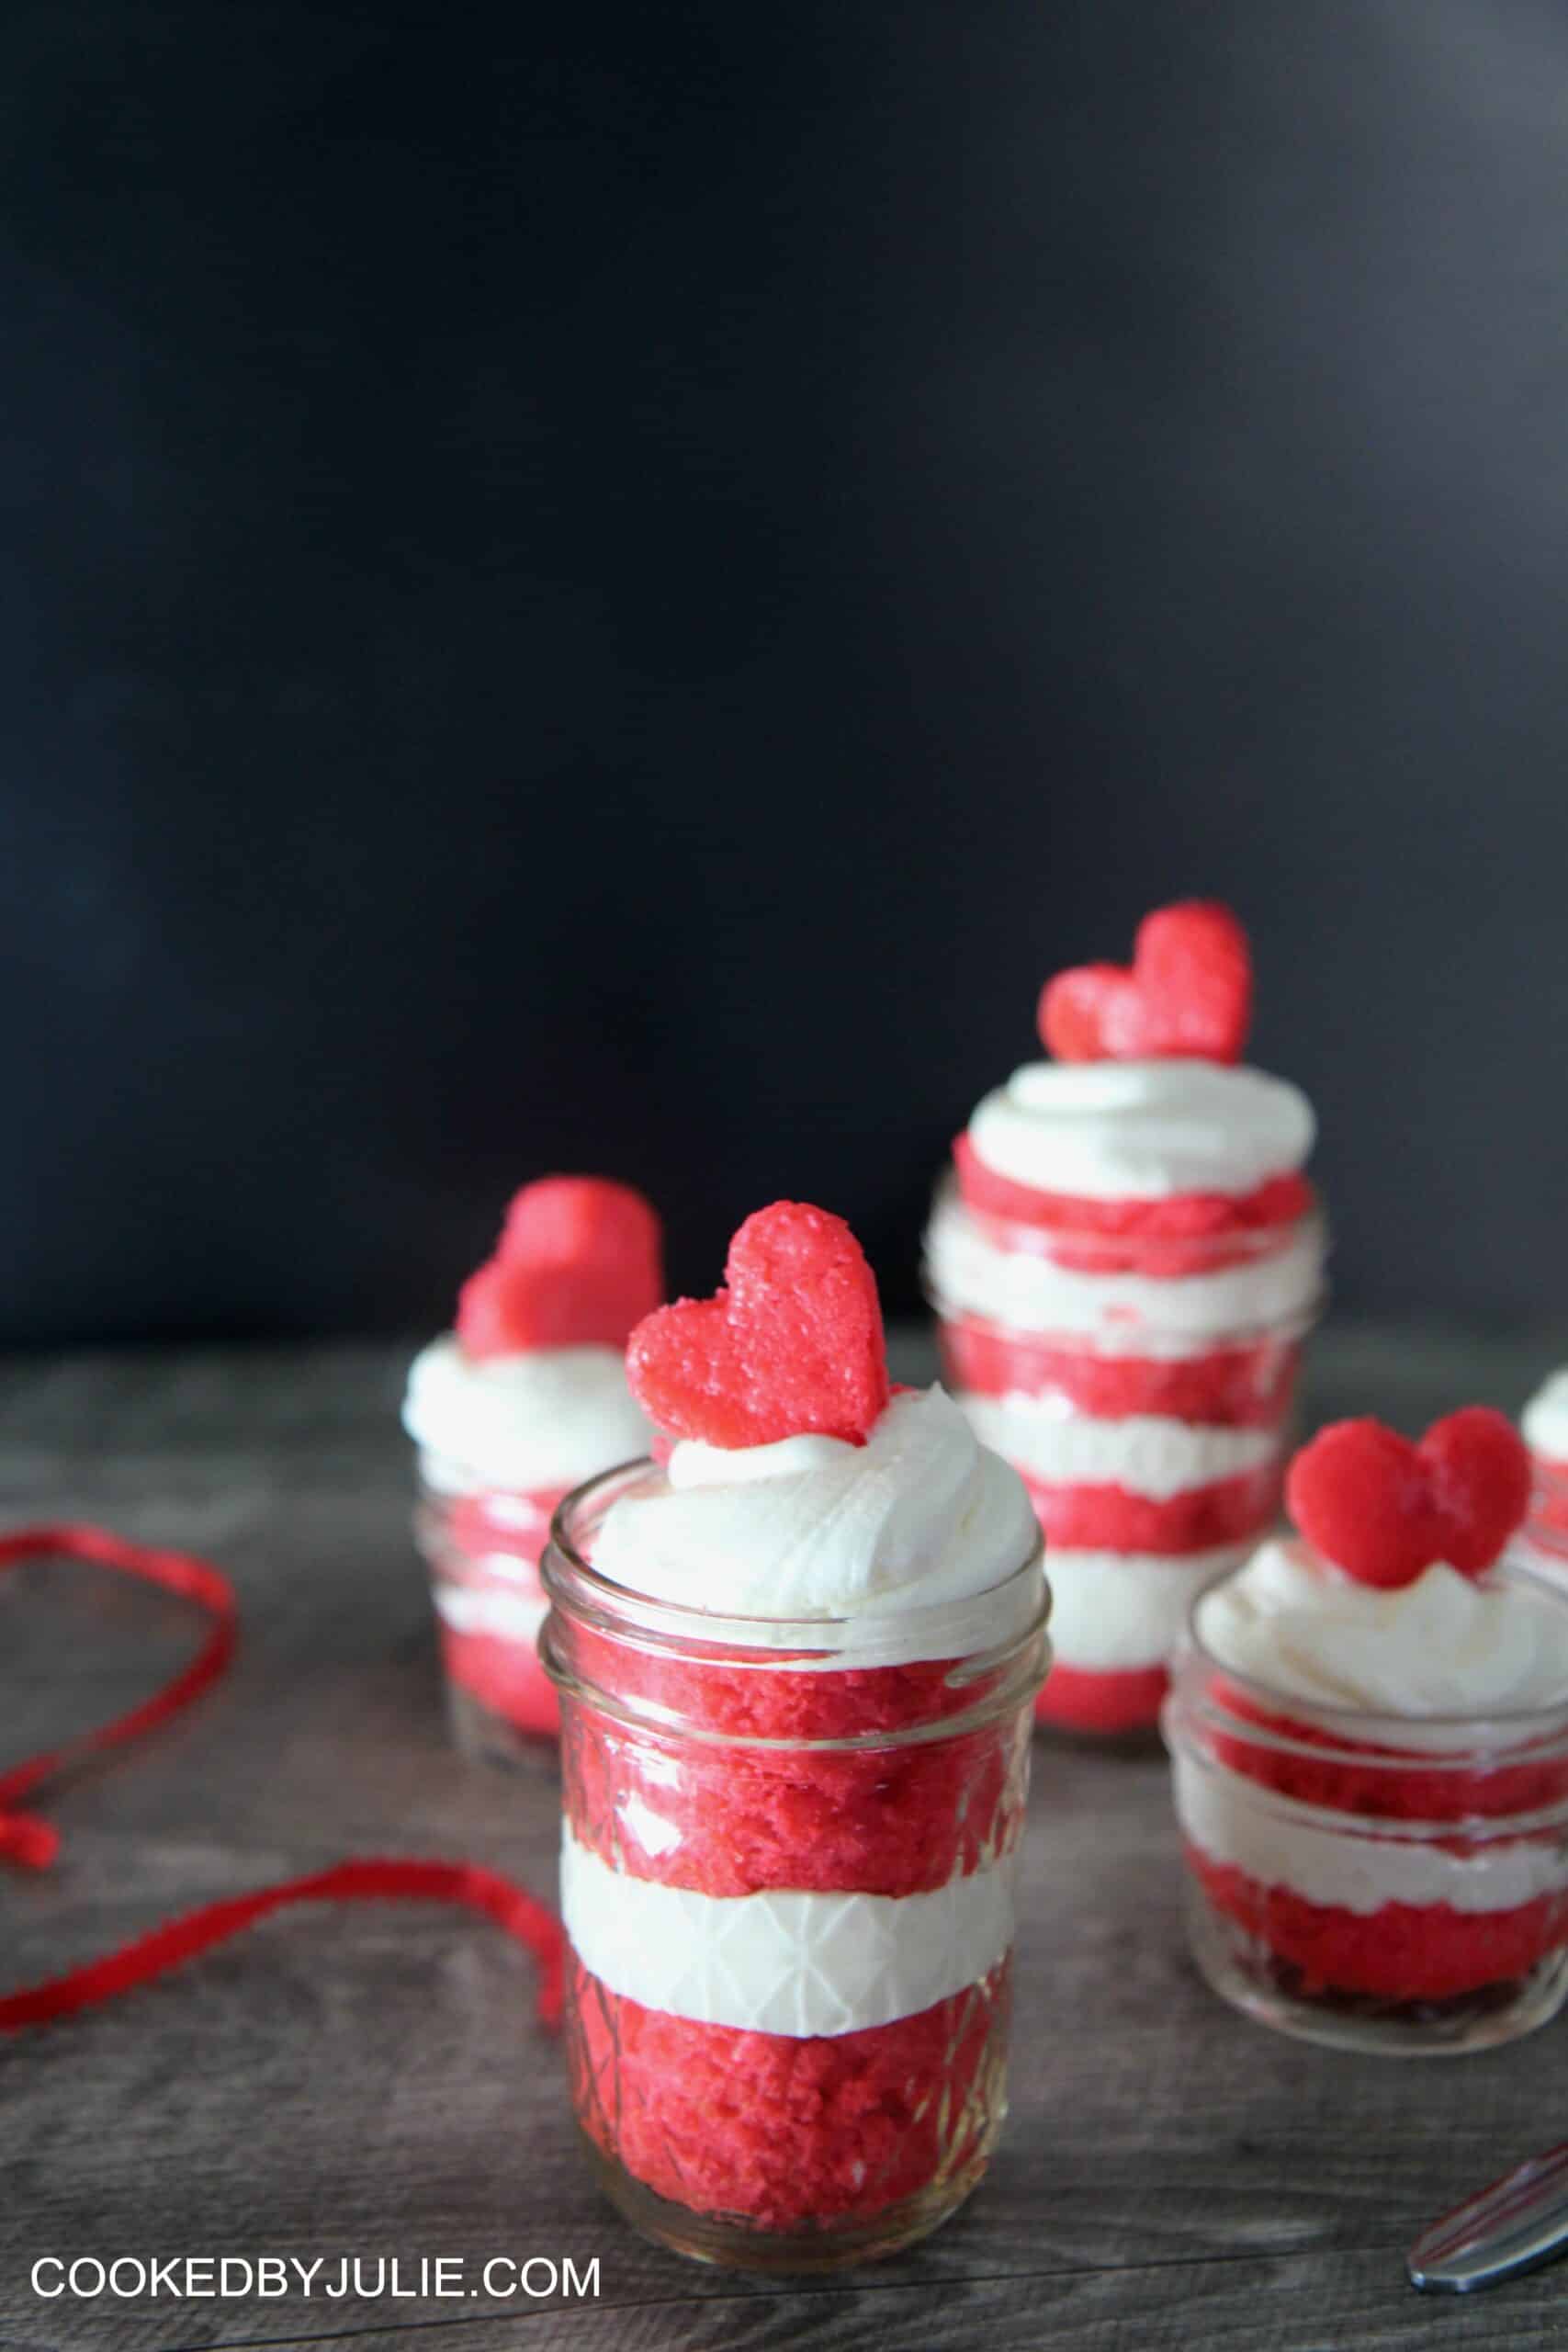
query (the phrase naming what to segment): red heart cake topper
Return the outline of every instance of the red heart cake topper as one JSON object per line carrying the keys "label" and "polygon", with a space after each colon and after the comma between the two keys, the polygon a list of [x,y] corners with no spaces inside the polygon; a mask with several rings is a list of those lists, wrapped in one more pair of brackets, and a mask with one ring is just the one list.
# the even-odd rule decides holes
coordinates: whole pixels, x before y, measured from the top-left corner
{"label": "red heart cake topper", "polygon": [[653,1312],[633,1333],[627,1350],[628,1383],[650,1420],[670,1434],[734,1450],[812,1432],[863,1443],[890,1396],[881,1313],[874,1279],[849,1227],[836,1216],[807,1204],[782,1201],[751,1215],[732,1238],[726,1266],[726,1284],[711,1301],[681,1301]]}
{"label": "red heart cake topper", "polygon": [[1252,974],[1248,937],[1235,915],[1217,902],[1188,900],[1151,912],[1136,931],[1133,967],[1098,963],[1064,971],[1047,982],[1039,1001],[1039,1033],[1049,1051],[1063,1061],[1190,1057],[1235,1064],[1244,1050],[1251,1018]]}
{"label": "red heart cake topper", "polygon": [[649,1202],[634,1189],[602,1178],[557,1176],[525,1186],[512,1200],[496,1253],[462,1286],[456,1327],[465,1352],[476,1358],[538,1349],[590,1345],[624,1347],[631,1329],[657,1306],[663,1293],[660,1222]]}
{"label": "red heart cake topper", "polygon": [[1466,1575],[1478,1575],[1494,1562],[1527,1512],[1531,1479],[1528,1449],[1511,1423],[1499,1412],[1477,1405],[1438,1419],[1416,1444],[1371,1418],[1332,1423],[1294,1457],[1287,1477],[1287,1503],[1299,1531],[1317,1552],[1360,1582],[1387,1589],[1407,1585],[1435,1562],[1445,1561]]}

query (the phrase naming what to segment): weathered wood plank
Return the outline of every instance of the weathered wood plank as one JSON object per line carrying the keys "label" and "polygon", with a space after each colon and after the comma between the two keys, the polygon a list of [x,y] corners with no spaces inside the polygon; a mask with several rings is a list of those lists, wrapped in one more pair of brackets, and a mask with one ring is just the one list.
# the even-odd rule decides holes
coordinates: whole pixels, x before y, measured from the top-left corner
{"label": "weathered wood plank", "polygon": [[[1551,2273],[1462,2308],[1421,2301],[1403,2285],[1399,2252],[1432,2211],[1562,2129],[1551,2086],[1561,2033],[1456,2064],[1387,2067],[1297,2047],[1234,2020],[1187,1965],[1161,1759],[1042,1746],[1026,1850],[1012,2118],[994,2174],[967,2212],[929,2245],[852,2285],[780,2289],[695,2270],[634,2240],[598,2202],[570,2140],[555,2051],[532,2024],[525,1961],[486,1922],[403,1906],[288,1915],[118,2007],[0,2047],[0,2348],[111,2345],[130,2352],[349,2339],[361,2346],[1013,2346],[1300,2347],[1540,2343],[1568,2336],[1568,2290]],[[554,1783],[472,1771],[446,1746],[422,1577],[408,1543],[406,1453],[391,1419],[401,1361],[394,1351],[337,1349],[0,1366],[0,1509],[10,1521],[76,1511],[219,1557],[240,1589],[247,1639],[232,1679],[183,1724],[46,1800],[67,1847],[49,1877],[0,1876],[0,1973],[8,1984],[70,1964],[192,1904],[364,1850],[471,1854],[548,1890],[558,1829]],[[522,2311],[426,2301],[39,2302],[27,2285],[31,2260],[48,2253],[398,2257],[543,2254],[601,2263],[601,2304]],[[138,1696],[191,1638],[182,1611],[83,1570],[62,1568],[0,1579],[0,1758],[21,1753]],[[1325,1410],[1381,1407],[1412,1420],[1479,1389],[1517,1400],[1540,1367],[1519,1351],[1390,1344],[1372,1336],[1325,1354],[1316,1388]]]}

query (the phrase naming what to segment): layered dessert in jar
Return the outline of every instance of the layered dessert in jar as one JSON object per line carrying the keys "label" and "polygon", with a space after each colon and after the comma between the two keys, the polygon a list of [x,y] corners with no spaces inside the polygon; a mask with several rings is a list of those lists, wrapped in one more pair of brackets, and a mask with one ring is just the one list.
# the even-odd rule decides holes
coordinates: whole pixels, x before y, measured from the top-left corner
{"label": "layered dessert in jar", "polygon": [[659,1431],[658,1460],[586,1486],[559,1512],[544,1571],[552,1603],[541,1649],[562,1691],[563,1917],[569,1939],[568,2050],[574,2109],[601,2182],[644,2233],[697,2257],[767,2270],[825,2269],[896,2249],[939,2225],[979,2180],[1003,2120],[1016,1852],[1024,1813],[1032,1702],[1046,1664],[1040,1535],[1021,1485],[940,1389],[890,1392],[874,1283],[849,1228],[820,1209],[783,1202],[750,1217],[735,1237],[718,1296],[660,1310],[634,1333],[627,1359],[634,1391]]}
{"label": "layered dessert in jar", "polygon": [[981,1438],[1021,1472],[1046,1534],[1053,1596],[1053,1669],[1039,1705],[1044,1722],[1095,1734],[1145,1731],[1156,1724],[1169,1657],[1197,1589],[1244,1558],[1275,1512],[1303,1336],[1320,1307],[1325,1245],[1322,1217],[1303,1170],[1315,1136],[1312,1108],[1295,1086],[1242,1064],[1253,996],[1247,937],[1226,909],[1189,901],[1156,911],[1140,927],[1133,967],[1092,966],[1056,976],[1040,999],[1040,1032],[1053,1059],[1028,1064],[982,1101],[958,1140],[927,1232],[926,1272],[948,1383]]}
{"label": "layered dessert in jar", "polygon": [[1247,2013],[1303,2038],[1382,2052],[1454,2051],[1506,2041],[1554,2015],[1568,1989],[1568,1598],[1506,1555],[1529,1498],[1526,1448],[1503,1415],[1471,1407],[1434,1425],[1417,1445],[1371,1419],[1335,1424],[1295,1458],[1287,1491],[1297,1534],[1270,1541],[1197,1601],[1164,1717],[1189,1877],[1193,1951],[1213,1985]]}
{"label": "layered dessert in jar", "polygon": [[454,1735],[467,1752],[510,1763],[545,1753],[559,1727],[556,1693],[537,1657],[536,1638],[547,1610],[538,1566],[554,1509],[570,1490],[597,1472],[645,1453],[651,1432],[626,1384],[624,1350],[630,1330],[662,1297],[661,1238],[657,1214],[636,1190],[601,1178],[559,1175],[528,1184],[513,1198],[496,1250],[461,1288],[454,1328],[423,1349],[411,1366],[401,1418],[417,1448],[421,1492],[415,1532],[430,1568]]}
{"label": "layered dessert in jar", "polygon": [[1529,1525],[1529,1537],[1540,1555],[1539,1564],[1543,1571],[1568,1576],[1568,1371],[1567,1367],[1553,1374],[1532,1396],[1522,1416],[1521,1430],[1531,1454],[1533,1487]]}

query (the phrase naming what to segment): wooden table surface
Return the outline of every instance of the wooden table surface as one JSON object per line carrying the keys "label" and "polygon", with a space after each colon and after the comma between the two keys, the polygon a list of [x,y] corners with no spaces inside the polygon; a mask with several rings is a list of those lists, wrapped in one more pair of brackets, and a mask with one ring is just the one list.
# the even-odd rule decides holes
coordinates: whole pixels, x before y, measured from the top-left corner
{"label": "wooden table surface", "polygon": [[[775,2285],[694,2267],[636,2240],[597,2199],[569,2132],[558,2047],[534,2024],[528,1963],[483,1919],[402,1904],[287,1913],[120,2005],[0,2045],[0,2352],[311,2345],[701,2352],[801,2345],[823,2352],[1142,2351],[1568,2343],[1568,2267],[1462,2302],[1415,2296],[1400,2259],[1418,2224],[1527,2153],[1568,2135],[1564,2025],[1502,2052],[1425,2064],[1380,2063],[1296,2045],[1233,2017],[1188,1963],[1162,1760],[1040,1745],[1025,1853],[1010,2120],[990,2177],[962,2216],[923,2247],[848,2280]],[[446,1741],[426,1594],[407,1532],[410,1467],[394,1416],[406,1350],[340,1347],[39,1359],[0,1366],[0,1524],[71,1513],[212,1556],[238,1585],[245,1631],[237,1668],[186,1720],[45,1799],[65,1843],[52,1873],[0,1870],[4,1984],[54,1973],[191,1905],[364,1852],[477,1858],[551,1894],[558,1821],[554,1784],[464,1766]],[[187,1612],[93,1570],[56,1563],[0,1578],[0,1764],[127,1705],[190,1648]],[[39,2300],[28,2280],[39,2257],[322,2256],[331,2277],[341,2256],[400,2261],[406,2286],[423,2257],[533,2257],[599,2267],[597,2297],[425,2299]],[[1515,1408],[1550,1358],[1542,1350],[1342,1330],[1318,1340],[1312,1412],[1380,1409],[1410,1424],[1479,1394]],[[919,1376],[924,1342],[908,1334],[898,1369]]]}

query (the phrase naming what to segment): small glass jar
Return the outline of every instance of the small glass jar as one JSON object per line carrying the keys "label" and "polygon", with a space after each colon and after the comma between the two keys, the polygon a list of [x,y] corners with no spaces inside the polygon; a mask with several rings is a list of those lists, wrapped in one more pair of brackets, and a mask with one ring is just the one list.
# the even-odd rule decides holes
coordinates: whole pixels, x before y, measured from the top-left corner
{"label": "small glass jar", "polygon": [[[1553,2017],[1568,1994],[1568,1702],[1551,1711],[1481,1717],[1410,1718],[1308,1705],[1229,1671],[1204,1649],[1193,1621],[1176,1660],[1163,1720],[1187,1871],[1190,1942],[1200,1969],[1213,1988],[1242,2012],[1302,2040],[1378,2053],[1440,2055],[1513,2041]],[[1503,1570],[1564,1608],[1568,1599],[1515,1566]]]}
{"label": "small glass jar", "polygon": [[539,1660],[536,1640],[548,1608],[538,1568],[554,1511],[567,1490],[559,1487],[515,1494],[488,1488],[426,1464],[423,1465],[414,1523],[416,1543],[430,1570],[452,1735],[458,1749],[474,1759],[513,1767],[553,1766],[560,1719],[555,1689]]}
{"label": "small glass jar", "polygon": [[596,1532],[616,1499],[662,1487],[662,1474],[643,1464],[581,1487],[558,1510],[543,1572],[551,1605],[540,1652],[561,1693],[564,1823],[561,1906],[569,1940],[567,2031],[571,2100],[591,2162],[608,2197],[638,2232],[687,2256],[756,2271],[828,2271],[899,2249],[941,2225],[980,2180],[1003,2120],[1016,1850],[1025,1809],[1032,1705],[1045,1668],[1047,1599],[1038,1548],[999,1587],[963,1602],[834,1623],[725,1618],[650,1600],[600,1577],[591,1566]]}
{"label": "small glass jar", "polygon": [[1053,1594],[1053,1669],[1037,1708],[1042,1724],[1096,1736],[1152,1733],[1168,1686],[1167,1663],[1198,1590],[1240,1561],[1275,1516],[1291,1439],[1303,1342],[1322,1310],[1325,1228],[1315,1208],[1287,1226],[1156,1233],[1104,1231],[1008,1218],[973,1209],[949,1174],[939,1187],[927,1238],[927,1295],[937,1317],[944,1381],[983,1439],[1023,1476],[1047,1538]]}

